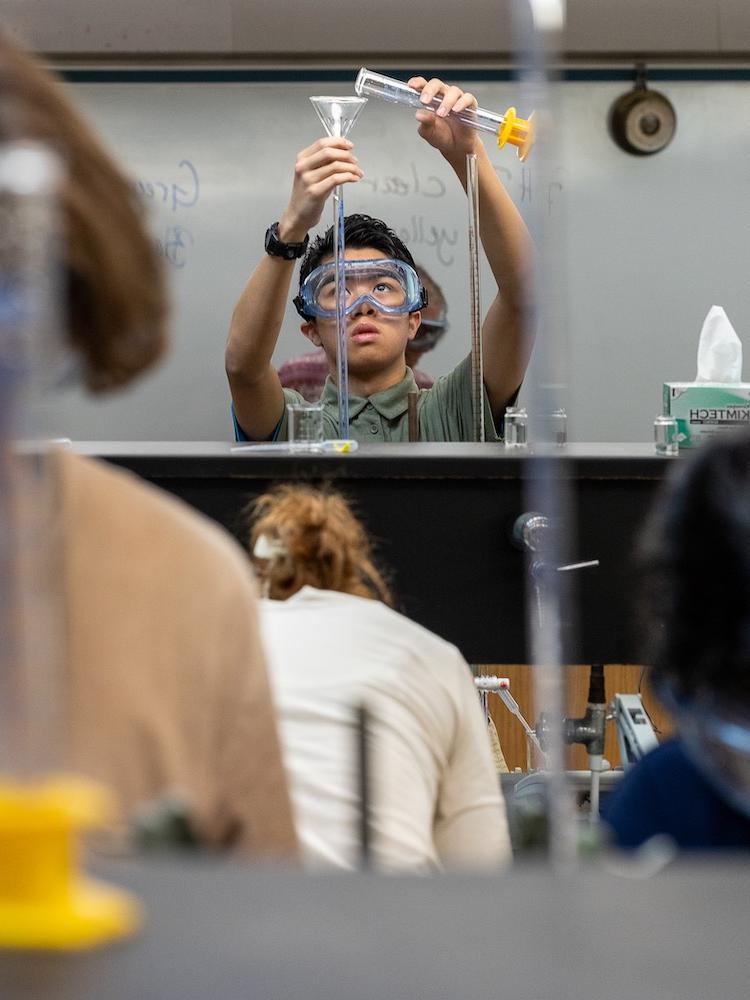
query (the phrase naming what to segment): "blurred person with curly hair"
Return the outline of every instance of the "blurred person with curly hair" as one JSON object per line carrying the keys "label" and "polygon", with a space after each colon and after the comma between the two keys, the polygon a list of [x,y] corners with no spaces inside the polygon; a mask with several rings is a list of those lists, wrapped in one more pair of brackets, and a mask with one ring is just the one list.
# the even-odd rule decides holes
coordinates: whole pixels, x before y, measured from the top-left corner
{"label": "blurred person with curly hair", "polygon": [[367,533],[340,494],[305,487],[285,486],[258,498],[252,506],[249,545],[262,588],[261,620],[301,850],[307,867],[354,868],[358,859],[358,791],[355,748],[358,707],[366,708],[369,720],[368,739],[372,771],[371,814],[374,863],[381,870],[435,871],[445,867],[496,868],[509,859],[510,849],[504,806],[492,759],[485,720],[468,666],[456,648],[395,611],[388,582],[374,560]]}

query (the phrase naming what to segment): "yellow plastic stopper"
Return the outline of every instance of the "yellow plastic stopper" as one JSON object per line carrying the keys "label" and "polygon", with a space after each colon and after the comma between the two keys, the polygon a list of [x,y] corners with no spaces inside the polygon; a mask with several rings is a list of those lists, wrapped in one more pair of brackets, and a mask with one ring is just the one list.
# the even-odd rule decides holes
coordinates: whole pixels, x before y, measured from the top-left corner
{"label": "yellow plastic stopper", "polygon": [[141,910],[136,901],[123,890],[87,878],[77,870],[78,841],[81,830],[103,823],[113,812],[110,795],[97,784],[84,779],[67,777],[32,785],[0,780],[0,947],[19,949],[86,949],[132,934],[141,924]]}
{"label": "yellow plastic stopper", "polygon": [[498,147],[502,148],[507,142],[518,148],[518,157],[523,163],[529,154],[534,143],[535,137],[535,129],[533,119],[533,113],[526,119],[518,118],[514,107],[510,107],[505,111],[504,122],[498,133]]}

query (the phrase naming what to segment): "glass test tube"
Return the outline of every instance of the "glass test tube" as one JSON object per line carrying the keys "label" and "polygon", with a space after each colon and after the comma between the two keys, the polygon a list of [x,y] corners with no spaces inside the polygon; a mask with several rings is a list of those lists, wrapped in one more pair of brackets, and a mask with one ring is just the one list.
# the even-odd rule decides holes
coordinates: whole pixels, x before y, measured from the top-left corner
{"label": "glass test tube", "polygon": [[[361,96],[378,98],[388,102],[398,104],[420,110],[428,110],[437,111],[441,103],[441,98],[435,98],[429,105],[421,102],[420,92],[400,81],[374,72],[362,67],[359,72],[355,82],[355,92]],[[451,115],[470,127],[497,135],[506,120],[505,116],[477,108],[451,113]]]}
{"label": "glass test tube", "polygon": [[479,193],[477,159],[476,154],[468,154],[466,158],[467,179],[470,293],[471,353],[471,372],[473,427],[473,437],[475,441],[484,442],[485,436],[483,382],[483,363],[481,329],[480,275],[479,262]]}
{"label": "glass test tube", "polygon": [[[500,148],[507,143],[516,146],[519,159],[525,160],[534,144],[534,124],[531,117],[527,120],[518,117],[514,108],[508,108],[505,114],[499,114],[479,108],[469,108],[459,111],[451,111],[450,115],[469,127],[494,135]],[[440,98],[435,98],[430,102],[422,104],[420,92],[399,80],[375,73],[362,66],[355,81],[355,91],[359,96],[372,97],[414,109],[437,111],[442,102]]]}

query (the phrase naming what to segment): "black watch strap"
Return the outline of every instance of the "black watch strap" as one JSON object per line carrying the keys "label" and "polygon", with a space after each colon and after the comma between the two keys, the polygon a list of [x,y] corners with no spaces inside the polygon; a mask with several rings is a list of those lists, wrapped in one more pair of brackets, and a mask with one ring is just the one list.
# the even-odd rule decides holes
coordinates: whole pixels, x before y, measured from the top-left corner
{"label": "black watch strap", "polygon": [[266,231],[264,244],[265,250],[269,255],[279,257],[290,260],[299,258],[303,256],[307,248],[309,241],[309,235],[306,235],[303,241],[298,243],[284,243],[279,239],[278,226],[278,222],[274,222]]}

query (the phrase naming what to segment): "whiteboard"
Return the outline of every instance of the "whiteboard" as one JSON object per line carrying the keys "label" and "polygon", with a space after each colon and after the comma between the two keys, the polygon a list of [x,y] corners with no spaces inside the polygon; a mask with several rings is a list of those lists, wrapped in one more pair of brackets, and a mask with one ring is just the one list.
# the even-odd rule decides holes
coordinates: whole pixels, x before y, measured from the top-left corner
{"label": "whiteboard", "polygon": [[[522,213],[548,219],[562,239],[547,279],[558,288],[554,316],[543,333],[556,341],[564,361],[557,376],[565,391],[572,440],[649,440],[663,381],[693,378],[699,328],[711,304],[723,304],[740,337],[750,343],[749,251],[750,200],[750,82],[662,82],[657,86],[675,105],[679,124],[672,144],[660,154],[640,159],[623,153],[607,136],[607,110],[628,85],[587,81],[560,83],[557,95],[562,142],[545,156],[521,164],[510,150],[490,150],[495,167]],[[167,264],[173,303],[173,346],[169,361],[130,390],[96,403],[75,391],[60,399],[55,409],[59,434],[82,439],[224,440],[231,435],[223,351],[233,305],[261,252],[265,228],[279,217],[288,197],[295,154],[321,132],[308,98],[313,93],[351,93],[351,86],[326,83],[74,83],[73,95],[130,172],[149,208],[151,228]],[[351,134],[366,178],[346,190],[346,210],[370,213],[389,221],[444,290],[448,304],[449,332],[420,366],[434,376],[448,370],[468,352],[468,284],[466,199],[454,175],[438,154],[419,138],[410,111],[371,101]],[[514,83],[470,83],[482,106],[501,110],[519,100]],[[278,363],[309,348],[290,305],[274,360]],[[494,293],[486,264],[481,282],[485,307]]]}

